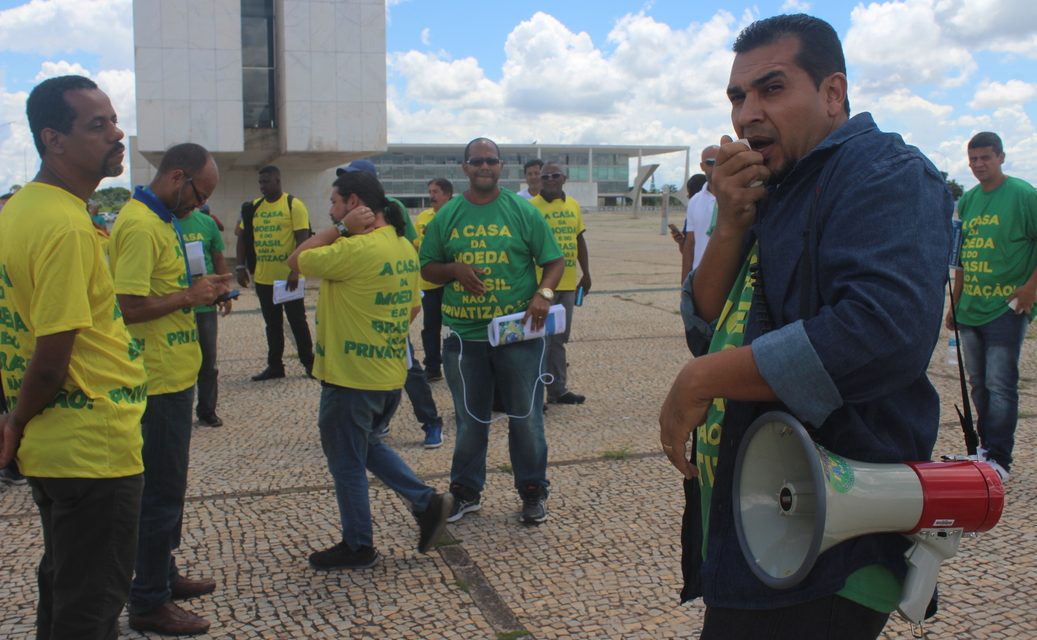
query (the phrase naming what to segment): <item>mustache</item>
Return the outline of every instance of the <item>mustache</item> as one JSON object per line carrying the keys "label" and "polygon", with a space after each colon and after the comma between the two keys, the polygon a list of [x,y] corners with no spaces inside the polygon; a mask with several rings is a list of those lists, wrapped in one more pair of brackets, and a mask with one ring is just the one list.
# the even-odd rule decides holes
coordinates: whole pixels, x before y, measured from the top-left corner
{"label": "mustache", "polygon": [[120,153],[125,153],[125,146],[121,142],[115,144],[110,151],[106,154],[106,158],[111,157]]}

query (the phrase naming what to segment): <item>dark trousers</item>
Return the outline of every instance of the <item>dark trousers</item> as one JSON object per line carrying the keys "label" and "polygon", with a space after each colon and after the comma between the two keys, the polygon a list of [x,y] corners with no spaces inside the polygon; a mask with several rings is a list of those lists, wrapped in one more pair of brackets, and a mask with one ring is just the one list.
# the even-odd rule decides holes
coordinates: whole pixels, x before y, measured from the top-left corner
{"label": "dark trousers", "polygon": [[411,360],[411,365],[407,372],[404,389],[411,404],[416,420],[424,427],[434,424],[442,426],[442,420],[438,412],[426,374],[416,359],[410,339],[408,337],[407,344]]}
{"label": "dark trousers", "polygon": [[147,406],[141,421],[143,440],[143,453],[145,485],[141,501],[139,537],[135,573],[130,592],[129,610],[135,614],[145,613],[162,605],[171,598],[171,583],[178,574],[173,553],[180,546],[183,508],[186,491],[192,421],[193,387],[179,392],[148,396]]}
{"label": "dark trousers", "polygon": [[423,321],[423,327],[421,333],[421,339],[424,351],[423,363],[426,370],[434,372],[441,372],[442,365],[441,344],[442,320],[441,309],[444,287],[423,291],[421,300]]}
{"label": "dark trousers", "polygon": [[775,609],[754,610],[707,607],[700,640],[873,640],[878,637],[889,618],[889,614],[878,612],[837,595],[833,595],[807,603]]}
{"label": "dark trousers", "polygon": [[202,358],[197,383],[197,402],[196,415],[200,418],[209,418],[215,415],[218,397],[217,341],[218,335],[217,311],[195,312],[199,342]]}
{"label": "dark trousers", "polygon": [[265,324],[268,347],[268,366],[275,368],[283,368],[284,334],[282,309],[287,318],[295,340],[298,355],[301,362],[307,370],[311,369],[313,362],[313,344],[305,312],[304,300],[300,299],[276,305],[273,302],[273,286],[256,283],[255,287]]}
{"label": "dark trousers", "polygon": [[118,618],[127,600],[137,543],[139,510],[144,478],[140,474],[121,478],[29,478],[32,494],[39,511],[43,533],[44,553],[38,568],[39,602],[37,616],[37,640],[55,640],[68,638],[108,640],[118,636]]}

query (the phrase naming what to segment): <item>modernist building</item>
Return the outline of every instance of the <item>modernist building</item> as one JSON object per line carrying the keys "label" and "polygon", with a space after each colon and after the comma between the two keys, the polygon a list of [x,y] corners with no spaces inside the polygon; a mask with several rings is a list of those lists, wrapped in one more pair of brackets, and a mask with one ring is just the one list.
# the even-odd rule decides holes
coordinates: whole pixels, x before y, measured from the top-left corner
{"label": "modernist building", "polygon": [[[242,201],[258,198],[257,169],[271,163],[281,168],[283,188],[307,203],[315,230],[327,225],[328,190],[334,179],[334,169],[356,158],[371,157],[388,191],[415,209],[427,206],[426,182],[434,177],[448,177],[459,192],[467,184],[459,165],[466,140],[448,144],[386,144],[386,43],[385,0],[133,0],[138,134],[130,140],[132,184],[149,183],[163,152],[172,145],[188,141],[202,144],[214,154],[222,177],[209,205],[227,223],[237,220]],[[556,159],[568,165],[567,190],[589,209],[614,203],[628,195],[646,156],[642,180],[646,179],[651,156],[682,151],[688,164],[688,147],[659,147],[560,145],[502,145],[505,187],[518,191],[524,186],[523,163],[531,158]],[[233,247],[233,227],[229,224],[224,239]]]}

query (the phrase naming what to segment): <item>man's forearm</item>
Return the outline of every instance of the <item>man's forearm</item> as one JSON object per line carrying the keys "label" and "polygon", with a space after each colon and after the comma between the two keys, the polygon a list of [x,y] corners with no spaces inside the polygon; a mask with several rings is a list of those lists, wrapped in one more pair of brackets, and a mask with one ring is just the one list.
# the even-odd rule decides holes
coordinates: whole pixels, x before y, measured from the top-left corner
{"label": "man's forearm", "polygon": [[124,294],[119,294],[117,297],[124,321],[127,325],[145,322],[159,318],[179,310],[195,306],[191,299],[187,289],[186,289],[162,296],[140,296]]}
{"label": "man's forearm", "polygon": [[682,263],[681,278],[680,282],[683,283],[691,269],[693,265],[695,248],[695,239],[693,231],[690,230],[685,233],[685,239],[682,248]]}
{"label": "man's forearm", "polygon": [[76,330],[41,337],[36,340],[34,353],[27,366],[20,391],[17,404],[10,414],[17,427],[23,427],[33,418],[53,402],[55,397],[62,387],[66,378],[76,334]]}
{"label": "man's forearm", "polygon": [[564,273],[565,265],[564,257],[551,261],[542,265],[543,271],[540,283],[540,287],[545,288],[556,289]]}
{"label": "man's forearm", "polygon": [[454,271],[455,263],[450,263],[430,262],[421,267],[421,277],[429,282],[436,284],[445,284],[456,279]]}
{"label": "man's forearm", "polygon": [[707,322],[712,322],[717,319],[722,311],[728,295],[741,266],[743,237],[727,236],[718,230],[714,234],[707,245],[696,273],[693,295],[697,315]]}

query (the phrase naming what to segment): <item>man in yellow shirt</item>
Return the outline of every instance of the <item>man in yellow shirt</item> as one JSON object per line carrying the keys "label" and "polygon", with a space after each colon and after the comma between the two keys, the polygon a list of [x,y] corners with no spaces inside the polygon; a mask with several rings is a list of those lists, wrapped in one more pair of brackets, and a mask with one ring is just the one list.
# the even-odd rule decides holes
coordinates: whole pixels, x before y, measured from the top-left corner
{"label": "man in yellow shirt", "polygon": [[[589,253],[584,237],[585,229],[579,202],[565,194],[563,189],[567,176],[562,165],[556,162],[547,162],[540,175],[541,191],[529,201],[544,215],[565,258],[565,268],[562,278],[557,287],[555,304],[563,304],[567,320],[564,332],[551,336],[548,343],[547,370],[553,380],[546,386],[548,403],[571,404],[583,404],[585,396],[570,391],[567,386],[567,359],[565,346],[569,339],[573,320],[573,314],[578,290],[582,289],[581,297],[590,291]],[[577,270],[577,264],[582,275]]]}
{"label": "man in yellow shirt", "polygon": [[370,174],[363,171],[341,172],[332,189],[330,215],[334,224],[303,243],[288,259],[289,266],[306,275],[322,278],[317,311],[317,338],[314,374],[323,382],[318,420],[322,446],[334,481],[343,535],[340,543],[310,555],[310,564],[317,569],[364,569],[376,563],[380,554],[374,549],[367,476],[367,470],[409,502],[419,528],[418,552],[426,553],[437,540],[454,505],[451,494],[440,494],[416,477],[407,464],[383,440],[383,434],[401,400],[401,390],[407,375],[408,331],[417,309],[419,266],[416,252],[405,234],[404,210],[386,199],[382,185]]}
{"label": "man in yellow shirt", "polygon": [[147,406],[141,421],[144,444],[145,486],[142,500],[137,559],[129,604],[129,623],[132,629],[175,635],[205,633],[210,622],[179,607],[171,601],[206,594],[216,589],[212,579],[192,580],[180,575],[172,553],[180,544],[184,499],[186,493],[194,387],[202,361],[193,306],[212,304],[227,291],[231,274],[190,277],[179,220],[209,199],[220,177],[214,160],[205,148],[189,142],[171,147],[162,158],[156,175],[148,187],[138,186],[116,220],[109,244],[109,258],[119,304],[138,351],[142,351],[148,381]]}
{"label": "man in yellow shirt", "polygon": [[29,93],[27,115],[42,166],[34,180],[16,193],[0,216],[0,370],[11,414],[0,416],[0,468],[16,457],[31,486],[43,530],[43,554],[38,573],[39,597],[36,637],[114,639],[118,633],[118,618],[128,596],[137,541],[137,525],[143,484],[139,419],[144,410],[145,372],[119,312],[102,242],[86,211],[86,201],[103,178],[120,175],[124,156],[123,135],[109,99],[92,80],[79,76],[62,76],[43,81]]}
{"label": "man in yellow shirt", "polygon": [[[421,335],[424,353],[423,363],[428,381],[431,382],[442,379],[442,363],[441,346],[442,318],[441,309],[443,293],[443,285],[429,282],[423,279],[419,279],[423,320]],[[426,228],[443,205],[453,197],[453,184],[445,178],[435,178],[427,183],[431,207],[419,213],[415,221],[417,236],[414,242],[415,248],[419,250]]]}
{"label": "man in yellow shirt", "polygon": [[263,198],[253,203],[251,220],[243,219],[239,226],[242,231],[237,237],[237,260],[236,273],[239,285],[247,287],[250,279],[245,257],[250,242],[256,258],[254,278],[256,292],[264,319],[268,347],[267,368],[251,378],[254,382],[285,377],[285,370],[283,361],[284,343],[283,322],[286,315],[295,340],[298,356],[306,371],[311,377],[314,356],[312,340],[305,312],[304,299],[298,299],[278,304],[273,303],[274,281],[284,280],[288,290],[294,291],[298,287],[299,273],[287,265],[287,258],[310,234],[309,216],[305,203],[282,190],[280,169],[270,164],[259,170],[259,185]]}

